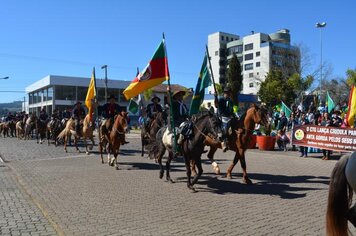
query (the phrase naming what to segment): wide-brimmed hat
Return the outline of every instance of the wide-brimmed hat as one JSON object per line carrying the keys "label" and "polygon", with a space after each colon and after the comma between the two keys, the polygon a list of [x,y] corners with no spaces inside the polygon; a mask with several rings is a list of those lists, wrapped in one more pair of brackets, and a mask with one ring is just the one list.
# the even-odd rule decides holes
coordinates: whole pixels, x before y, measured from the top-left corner
{"label": "wide-brimmed hat", "polygon": [[162,100],[155,94],[154,94],[151,99],[152,103],[154,99],[158,99],[158,103],[159,102]]}
{"label": "wide-brimmed hat", "polygon": [[182,90],[178,90],[173,93],[173,97],[174,99],[177,95],[182,94],[184,96],[186,93],[186,91]]}

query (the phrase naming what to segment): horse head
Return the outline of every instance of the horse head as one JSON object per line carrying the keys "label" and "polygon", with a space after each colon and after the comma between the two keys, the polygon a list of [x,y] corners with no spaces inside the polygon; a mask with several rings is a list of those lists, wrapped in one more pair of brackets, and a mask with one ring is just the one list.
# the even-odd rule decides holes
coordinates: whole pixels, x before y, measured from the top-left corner
{"label": "horse head", "polygon": [[263,106],[259,107],[258,105],[254,104],[253,103],[246,113],[246,117],[250,117],[253,119],[254,123],[258,124],[262,124],[262,125],[267,127],[268,125],[268,116],[267,109]]}
{"label": "horse head", "polygon": [[193,122],[194,122],[196,127],[204,134],[214,139],[222,135],[221,122],[221,120],[214,114],[210,112],[206,112],[208,113],[201,113],[200,116],[197,116],[193,118]]}

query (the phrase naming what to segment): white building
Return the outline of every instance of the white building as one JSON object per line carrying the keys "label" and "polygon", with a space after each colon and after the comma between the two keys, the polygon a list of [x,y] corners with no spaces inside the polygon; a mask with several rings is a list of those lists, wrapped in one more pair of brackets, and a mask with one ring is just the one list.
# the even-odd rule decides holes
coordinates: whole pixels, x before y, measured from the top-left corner
{"label": "white building", "polygon": [[[243,89],[241,93],[246,94],[257,94],[261,82],[265,80],[265,75],[274,67],[287,68],[288,61],[293,55],[293,59],[299,67],[300,63],[300,57],[298,49],[290,45],[290,37],[289,30],[285,29],[282,29],[272,34],[258,33],[251,32],[251,35],[246,36],[241,39],[236,35],[219,32],[212,34],[208,36],[208,47],[211,59],[212,68],[216,82],[225,85],[226,81],[226,73],[229,62],[233,55],[235,53],[241,64],[243,76]],[[290,74],[293,74],[297,68],[290,68]],[[209,88],[209,92],[213,91],[213,87]]]}
{"label": "white building", "polygon": [[[51,114],[54,109],[64,110],[65,109],[72,109],[76,101],[82,101],[84,104],[90,80],[90,78],[85,78],[64,76],[48,75],[42,79],[26,87],[27,98],[28,104],[26,104],[26,112],[35,112],[38,114],[42,107],[46,109],[47,113]],[[115,95],[120,106],[127,107],[128,103],[121,93],[130,83],[130,81],[116,80],[108,80],[108,85],[107,93],[109,97],[112,93]],[[97,96],[99,104],[103,104],[105,101],[105,84],[103,79],[96,79],[97,92]]]}

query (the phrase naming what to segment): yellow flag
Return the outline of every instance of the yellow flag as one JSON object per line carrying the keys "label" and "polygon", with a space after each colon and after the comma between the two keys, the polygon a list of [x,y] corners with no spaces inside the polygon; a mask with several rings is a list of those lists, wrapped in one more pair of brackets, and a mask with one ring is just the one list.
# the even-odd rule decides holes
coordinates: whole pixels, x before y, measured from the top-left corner
{"label": "yellow flag", "polygon": [[356,108],[356,90],[354,85],[353,85],[350,92],[348,106],[348,112],[346,116],[347,121],[347,125],[349,126],[353,126],[354,128],[355,124]]}
{"label": "yellow flag", "polygon": [[88,109],[88,113],[90,117],[90,120],[92,120],[92,115],[94,111],[92,102],[96,96],[96,85],[95,72],[95,68],[94,66],[92,76],[90,82],[87,93],[85,101],[86,106]]}

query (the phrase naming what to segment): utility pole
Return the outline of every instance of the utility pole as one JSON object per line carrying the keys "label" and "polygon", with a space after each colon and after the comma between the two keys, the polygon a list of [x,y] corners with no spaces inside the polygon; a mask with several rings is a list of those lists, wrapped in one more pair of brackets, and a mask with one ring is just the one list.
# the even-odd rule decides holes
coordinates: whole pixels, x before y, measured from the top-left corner
{"label": "utility pole", "polygon": [[104,79],[105,85],[105,103],[107,103],[107,85],[108,81],[107,74],[107,65],[103,65],[101,68],[101,69],[105,69],[105,81]]}

